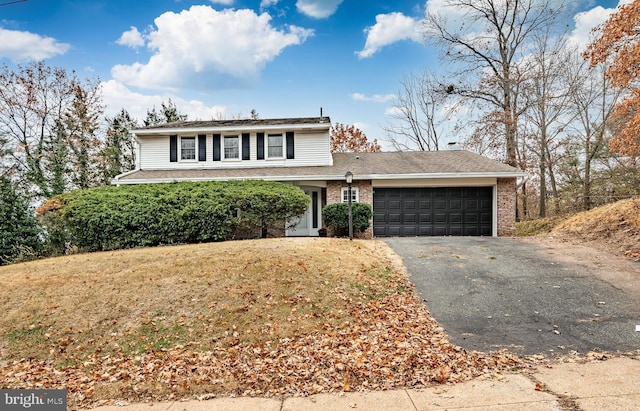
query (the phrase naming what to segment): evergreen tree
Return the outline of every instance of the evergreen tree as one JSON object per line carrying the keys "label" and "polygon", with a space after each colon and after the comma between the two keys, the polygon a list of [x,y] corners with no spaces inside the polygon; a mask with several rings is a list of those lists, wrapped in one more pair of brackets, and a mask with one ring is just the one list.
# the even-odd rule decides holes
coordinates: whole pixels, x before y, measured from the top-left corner
{"label": "evergreen tree", "polygon": [[162,102],[160,112],[158,112],[154,106],[152,110],[147,110],[147,115],[144,121],[144,126],[147,127],[151,126],[179,121],[184,121],[188,118],[186,114],[182,114],[178,111],[177,107],[173,101],[169,99],[168,103]]}
{"label": "evergreen tree", "polygon": [[68,174],[69,170],[68,161],[68,149],[67,138],[64,127],[59,119],[56,121],[51,134],[44,144],[48,159],[47,170],[50,176],[46,197],[52,197],[64,193],[67,189],[69,182]]}
{"label": "evergreen tree", "polygon": [[14,183],[5,175],[0,176],[0,265],[4,265],[10,263],[20,256],[37,254],[41,248],[42,244],[42,231],[37,221],[31,211],[27,199],[22,193],[18,191]]}
{"label": "evergreen tree", "polygon": [[71,159],[72,168],[71,179],[76,188],[88,188],[97,184],[96,177],[97,172],[94,160],[101,143],[97,135],[102,109],[98,85],[89,83],[86,87],[76,86],[74,90],[74,98],[70,108],[64,116],[69,148],[72,154]]}
{"label": "evergreen tree", "polygon": [[129,131],[138,127],[136,120],[132,118],[126,110],[122,109],[115,117],[106,119],[108,126],[104,147],[99,156],[100,157],[101,177],[105,185],[110,183],[111,179],[117,175],[134,169],[136,159],[134,135]]}

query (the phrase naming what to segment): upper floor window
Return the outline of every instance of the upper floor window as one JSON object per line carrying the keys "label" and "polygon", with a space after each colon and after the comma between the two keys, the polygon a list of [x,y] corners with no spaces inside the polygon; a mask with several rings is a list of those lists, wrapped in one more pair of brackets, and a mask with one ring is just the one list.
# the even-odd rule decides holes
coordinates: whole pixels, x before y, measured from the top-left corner
{"label": "upper floor window", "polygon": [[239,137],[240,136],[235,135],[231,136],[224,136],[224,159],[239,159],[240,154]]}
{"label": "upper floor window", "polygon": [[181,148],[180,155],[180,160],[196,160],[196,142],[195,137],[181,137],[180,142],[181,140],[180,147]]}
{"label": "upper floor window", "polygon": [[[354,202],[359,202],[359,192],[358,187],[352,187],[351,192],[351,201]],[[347,187],[343,187],[345,188],[342,188],[342,194],[341,198],[343,203],[345,203],[349,201],[349,190]]]}
{"label": "upper floor window", "polygon": [[268,158],[283,158],[283,134],[269,134],[267,142],[268,146]]}

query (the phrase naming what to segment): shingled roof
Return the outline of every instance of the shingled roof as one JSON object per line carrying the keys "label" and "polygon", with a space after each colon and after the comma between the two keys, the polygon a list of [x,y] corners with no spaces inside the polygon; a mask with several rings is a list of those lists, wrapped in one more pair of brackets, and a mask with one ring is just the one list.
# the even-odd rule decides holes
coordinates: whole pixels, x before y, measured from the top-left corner
{"label": "shingled roof", "polygon": [[449,151],[415,151],[368,153],[333,153],[334,163],[333,168],[349,170],[356,175],[438,174],[499,173],[513,174],[519,171],[515,168],[465,150],[453,150]]}
{"label": "shingled roof", "polygon": [[315,126],[322,125],[330,127],[331,123],[330,117],[323,117],[292,118],[270,119],[242,119],[220,120],[198,121],[181,121],[155,125],[132,130],[135,134],[145,134],[157,130],[161,131],[176,130],[197,130],[201,132],[205,132],[209,130],[243,128],[243,129],[255,127],[270,127],[270,128],[282,126]]}
{"label": "shingled roof", "polygon": [[270,167],[227,169],[207,169],[209,168],[170,170],[137,170],[119,177],[116,183],[129,184],[148,182],[190,181],[197,180],[259,179],[283,181],[326,180],[343,180],[346,171],[351,171],[356,179],[398,179],[476,177],[517,177],[523,175],[518,169],[465,150],[454,151],[418,152],[341,153],[333,153],[333,166],[281,167]]}

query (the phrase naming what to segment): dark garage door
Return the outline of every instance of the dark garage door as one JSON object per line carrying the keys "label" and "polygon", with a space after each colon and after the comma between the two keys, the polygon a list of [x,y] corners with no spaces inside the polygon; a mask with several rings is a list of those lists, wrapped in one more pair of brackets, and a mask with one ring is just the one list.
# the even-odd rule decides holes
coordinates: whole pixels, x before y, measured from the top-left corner
{"label": "dark garage door", "polygon": [[449,187],[447,188],[374,188],[374,213],[373,224],[375,236],[492,236],[492,205],[493,187]]}

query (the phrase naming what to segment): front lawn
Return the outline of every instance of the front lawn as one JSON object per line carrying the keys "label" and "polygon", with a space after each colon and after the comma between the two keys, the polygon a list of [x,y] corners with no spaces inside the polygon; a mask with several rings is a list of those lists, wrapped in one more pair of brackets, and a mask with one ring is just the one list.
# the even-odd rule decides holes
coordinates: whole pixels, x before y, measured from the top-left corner
{"label": "front lawn", "polygon": [[68,388],[70,405],[76,408],[119,400],[140,401],[209,395],[303,395],[321,392],[382,389],[458,381],[522,365],[522,360],[508,353],[469,353],[448,343],[445,334],[416,297],[399,260],[382,242],[321,238],[286,238],[138,249],[75,255],[0,267],[0,310],[0,388]]}

